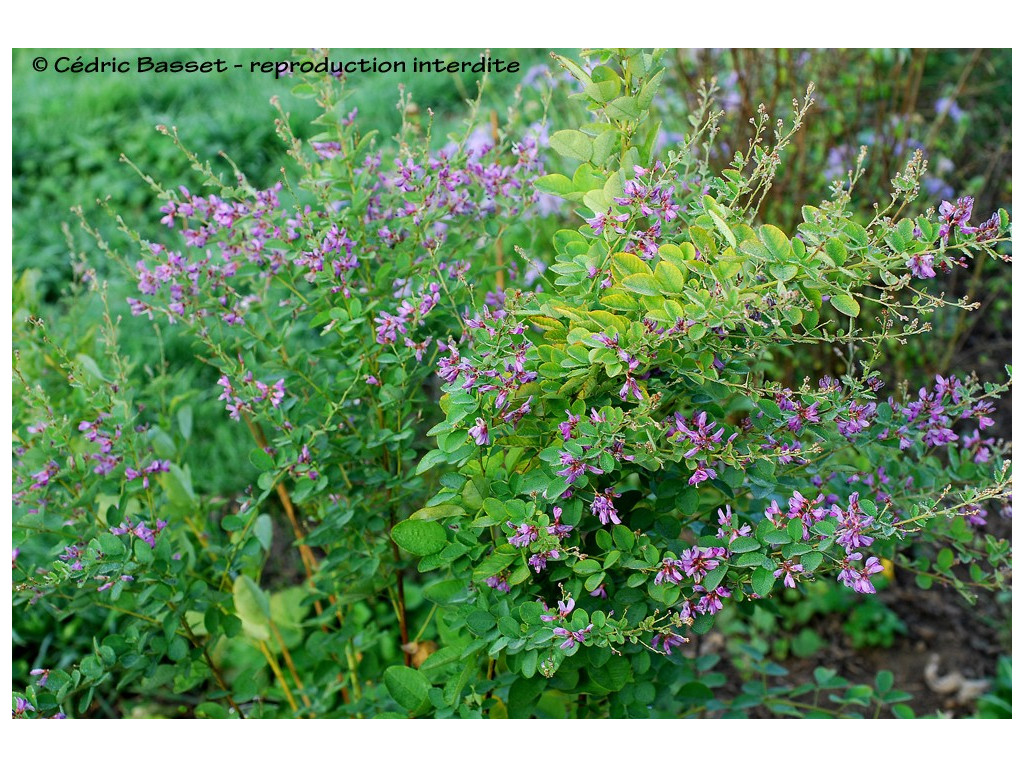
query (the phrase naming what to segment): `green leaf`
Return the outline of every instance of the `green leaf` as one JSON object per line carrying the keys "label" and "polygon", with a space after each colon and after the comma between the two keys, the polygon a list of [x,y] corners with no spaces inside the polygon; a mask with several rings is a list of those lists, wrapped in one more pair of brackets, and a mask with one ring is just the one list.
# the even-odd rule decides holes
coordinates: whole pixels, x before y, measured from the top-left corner
{"label": "green leaf", "polygon": [[434,603],[445,605],[458,602],[466,595],[466,583],[461,579],[450,579],[432,584],[424,588],[423,593],[424,597]]}
{"label": "green leaf", "polygon": [[385,670],[383,677],[386,688],[394,700],[401,706],[410,711],[416,710],[426,702],[431,686],[426,676],[419,670],[399,665],[394,665]]}
{"label": "green leaf", "polygon": [[715,225],[716,229],[723,235],[731,247],[736,247],[737,243],[735,235],[726,223],[714,210],[708,209],[707,211]]}
{"label": "green leaf", "polygon": [[274,459],[261,448],[252,448],[249,455],[250,461],[257,470],[264,471],[274,470],[275,466]]}
{"label": "green leaf", "polygon": [[396,524],[391,532],[391,539],[404,550],[414,555],[421,557],[439,552],[446,544],[447,538],[444,528],[438,522],[416,519],[409,519]]}
{"label": "green leaf", "polygon": [[575,190],[573,182],[565,176],[560,174],[548,174],[535,180],[534,184],[535,188],[542,192],[562,197],[572,194]]}
{"label": "green leaf", "polygon": [[437,449],[432,449],[422,457],[416,469],[416,475],[422,474],[437,465],[445,463],[449,460],[444,452]]}
{"label": "green leaf", "polygon": [[846,262],[848,254],[846,247],[841,241],[835,238],[830,238],[826,243],[825,248],[825,252],[837,266],[842,266]]}
{"label": "green leaf", "polygon": [[700,682],[692,681],[682,686],[674,698],[681,700],[688,702],[701,701],[708,701],[714,697],[712,690],[706,685]]}
{"label": "green leaf", "polygon": [[180,432],[186,441],[191,437],[193,424],[193,412],[191,406],[187,404],[178,409],[177,418]]}
{"label": "green leaf", "polygon": [[875,688],[878,693],[885,693],[892,689],[894,681],[894,676],[892,672],[888,670],[880,670],[876,675]]}
{"label": "green leaf", "polygon": [[678,294],[682,293],[685,287],[685,279],[681,270],[672,264],[666,261],[660,261],[657,266],[654,273],[654,277],[661,287],[664,293]]}
{"label": "green leaf", "polygon": [[623,525],[617,525],[612,529],[612,534],[615,545],[619,550],[627,552],[631,550],[635,541],[635,536],[629,528]]}
{"label": "green leaf", "polygon": [[594,559],[587,559],[585,560],[581,560],[573,565],[573,571],[579,574],[586,575],[595,573],[601,570],[601,566],[600,562]]}
{"label": "green leaf", "polygon": [[610,691],[617,691],[622,689],[629,680],[631,672],[631,666],[629,660],[622,656],[612,656],[604,666],[591,667],[588,671],[592,680],[598,685]]}
{"label": "green leaf", "polygon": [[912,719],[916,718],[916,714],[912,708],[905,704],[896,704],[892,706],[892,710],[894,717],[901,719]]}
{"label": "green leaf", "polygon": [[760,548],[760,543],[753,537],[747,536],[738,538],[727,547],[733,554],[751,552]]}
{"label": "green leaf", "polygon": [[938,553],[936,557],[936,565],[939,570],[942,571],[948,570],[953,564],[955,558],[951,549],[943,547]]}
{"label": "green leaf", "polygon": [[850,317],[857,317],[860,312],[860,306],[856,299],[849,295],[843,294],[834,294],[831,298],[832,305],[841,313]]}
{"label": "green leaf", "polygon": [[256,519],[253,529],[254,535],[260,543],[265,552],[269,552],[271,548],[273,536],[273,523],[270,515],[262,512]]}
{"label": "green leaf", "polygon": [[801,556],[800,563],[806,572],[810,572],[813,571],[819,567],[823,561],[824,555],[820,552],[810,552]]}
{"label": "green leaf", "polygon": [[620,120],[627,121],[639,119],[642,110],[638,105],[638,101],[636,97],[630,96],[622,96],[607,104],[606,109],[608,116],[614,120]]}
{"label": "green leaf", "polygon": [[560,130],[551,135],[549,141],[550,147],[563,156],[583,162],[589,162],[593,153],[593,141],[579,130]]}
{"label": "green leaf", "polygon": [[475,610],[466,619],[466,623],[471,633],[480,636],[487,633],[496,625],[496,621],[492,614],[483,610]]}
{"label": "green leaf", "polygon": [[654,277],[640,274],[626,276],[622,281],[622,286],[633,292],[648,296],[658,296],[662,294],[662,290]]}
{"label": "green leaf", "polygon": [[[595,137],[592,158],[593,163],[599,165],[603,164],[613,153],[619,136],[618,132],[613,130],[608,130],[602,132]],[[621,187],[621,184],[616,184],[618,178],[616,174],[610,178],[608,183]],[[604,189],[607,194],[610,191],[607,182]],[[615,193],[611,196],[620,196],[621,189]]]}
{"label": "green leaf", "polygon": [[119,557],[124,555],[127,550],[126,546],[120,537],[105,531],[99,535],[98,540],[100,552],[106,557]]}
{"label": "green leaf", "polygon": [[647,109],[651,104],[666,70],[662,69],[655,74],[645,83],[637,97],[637,106],[641,109]]}
{"label": "green leaf", "polygon": [[621,78],[614,70],[606,66],[597,66],[591,73],[591,82],[584,85],[584,92],[594,100],[603,103],[615,98],[621,92]]}
{"label": "green leaf", "polygon": [[790,242],[787,236],[781,230],[774,226],[770,225],[763,225],[758,231],[761,240],[773,255],[777,261],[786,262],[793,260],[795,256]]}
{"label": "green leaf", "polygon": [[453,504],[442,504],[440,505],[421,508],[412,514],[410,519],[419,520],[435,520],[466,515],[466,511],[463,507]]}
{"label": "green leaf", "polygon": [[752,575],[752,586],[755,592],[762,597],[766,597],[771,591],[776,581],[773,571],[768,570],[764,568],[757,568]]}
{"label": "green leaf", "polygon": [[84,353],[80,353],[75,356],[76,360],[89,375],[97,380],[105,382],[107,379],[103,375],[94,359]]}
{"label": "green leaf", "polygon": [[245,575],[241,575],[235,580],[233,590],[233,600],[236,613],[242,621],[245,633],[254,639],[264,641],[269,640],[270,636],[269,622],[270,616],[270,605],[267,596],[251,578]]}
{"label": "green leaf", "polygon": [[798,269],[795,265],[789,264],[773,264],[769,266],[770,273],[777,279],[784,282],[792,279],[797,274]]}
{"label": "green leaf", "polygon": [[612,269],[613,277],[620,282],[628,276],[636,274],[652,276],[653,272],[648,264],[634,254],[625,252],[619,252],[612,255]]}

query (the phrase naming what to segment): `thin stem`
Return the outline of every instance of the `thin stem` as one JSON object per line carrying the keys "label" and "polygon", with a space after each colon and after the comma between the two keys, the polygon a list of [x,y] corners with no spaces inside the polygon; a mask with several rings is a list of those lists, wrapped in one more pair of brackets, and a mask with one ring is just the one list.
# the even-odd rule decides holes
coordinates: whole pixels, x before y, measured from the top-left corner
{"label": "thin stem", "polygon": [[297,712],[298,708],[290,689],[276,660],[271,653],[268,647],[264,641],[260,641],[260,649],[267,660],[276,678],[282,689],[293,712]]}

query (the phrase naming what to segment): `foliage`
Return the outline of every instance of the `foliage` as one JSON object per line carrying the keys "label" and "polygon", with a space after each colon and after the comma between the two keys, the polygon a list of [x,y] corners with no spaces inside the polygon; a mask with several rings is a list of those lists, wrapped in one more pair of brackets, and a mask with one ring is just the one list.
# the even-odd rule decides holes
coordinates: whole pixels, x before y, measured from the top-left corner
{"label": "foliage", "polygon": [[[930,330],[921,319],[954,302],[927,292],[928,279],[979,258],[1004,258],[1010,218],[1003,210],[976,226],[968,197],[917,210],[925,159],[917,151],[895,176],[891,196],[865,217],[857,204],[859,170],[786,231],[760,212],[812,100],[810,90],[786,125],[759,109],[752,138],[720,172],[708,163],[719,117],[706,90],[682,141],[661,149],[655,99],[666,73],[658,52],[597,50],[593,67],[557,57],[576,83],[585,122],[547,127],[548,99],[514,101],[502,125],[472,102],[466,126],[443,148],[405,121],[391,150],[347,108],[345,81],[308,78],[293,88],[319,108],[313,135],[301,136],[282,109],[276,124],[291,161],[276,184],[254,184],[237,167],[227,183],[168,127],[199,183],[165,185],[139,170],[159,198],[169,238],[113,214],[127,253],[86,222],[101,252],[133,276],[123,319],[94,271],[79,269],[73,301],[100,303],[103,321],[84,336],[21,311],[16,346],[14,569],[17,642],[59,661],[16,664],[21,714],[108,714],[112,696],[137,700],[146,714],[181,712],[204,717],[353,716],[521,717],[784,714],[913,715],[890,675],[856,686],[823,668],[807,686],[774,684],[786,671],[757,648],[746,648],[740,694],[728,692],[718,656],[683,653],[712,629],[724,605],[751,612],[824,579],[869,596],[886,561],[964,591],[1008,588],[1009,543],[975,530],[1009,503],[1009,449],[986,437],[993,400],[1010,386],[951,376],[910,385],[883,383],[877,365],[884,346]],[[206,468],[189,446],[202,400],[217,401],[238,496],[215,504],[195,489]],[[784,385],[774,377],[778,349],[844,349],[842,375]],[[187,341],[206,373],[183,395],[163,354],[165,336]],[[151,367],[123,356],[124,333],[152,334],[162,365]],[[74,615],[87,647],[53,629]],[[574,209],[572,228],[556,228],[562,209]],[[31,307],[32,281],[27,273],[19,303]]]}

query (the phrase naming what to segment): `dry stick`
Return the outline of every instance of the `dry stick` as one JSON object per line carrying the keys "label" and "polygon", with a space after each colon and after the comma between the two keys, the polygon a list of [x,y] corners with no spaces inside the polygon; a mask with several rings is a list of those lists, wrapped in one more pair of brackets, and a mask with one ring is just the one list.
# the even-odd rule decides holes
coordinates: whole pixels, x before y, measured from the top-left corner
{"label": "dry stick", "polygon": [[293,712],[297,712],[298,708],[290,689],[276,660],[264,641],[260,640],[260,647],[283,691]]}
{"label": "dry stick", "polygon": [[927,60],[927,49],[922,49],[920,59],[919,66],[914,77],[911,91],[907,106],[904,112],[905,115],[909,115],[915,110],[923,77],[925,71]]}
{"label": "dry stick", "polygon": [[[313,575],[318,567],[318,561],[310,548],[304,543],[304,535],[299,525],[293,504],[283,483],[279,483],[276,487],[277,494],[286,512],[293,530],[310,586],[314,586]],[[268,444],[261,428],[243,413],[247,426],[261,449],[266,448]],[[282,641],[282,650],[288,666],[300,688],[305,688],[298,677],[288,651]],[[333,594],[328,596],[328,600],[335,609],[339,624],[343,624],[343,618],[335,596]],[[316,599],[314,606],[317,616],[323,615],[323,607],[320,601]],[[348,703],[348,692],[342,689],[343,700]],[[303,701],[307,706],[311,706],[307,696],[302,694]],[[355,698],[359,699],[358,683],[356,683]],[[352,672],[354,678],[357,674],[353,667]],[[323,631],[328,631],[328,627],[324,624]]]}
{"label": "dry stick", "polygon": [[[307,577],[311,587],[313,583],[313,576],[318,564],[312,550],[304,542],[304,535],[299,525],[291,499],[283,483],[278,483],[276,487],[277,494],[288,517],[293,530]],[[247,414],[243,414],[246,423],[252,435],[261,449],[266,449],[268,443],[260,427],[251,420]],[[323,610],[320,602],[316,601],[314,605],[318,615],[322,614]]]}
{"label": "dry stick", "polygon": [[240,719],[245,719],[245,716],[241,709],[233,699],[231,695],[230,689],[227,685],[219,669],[214,662],[205,643],[199,643],[183,615],[180,621],[188,637],[194,646],[201,649],[205,660],[217,683],[224,691],[226,695],[226,699],[230,706],[237,712]]}
{"label": "dry stick", "polygon": [[[270,618],[269,624],[281,649],[282,654],[286,664],[297,686],[301,689],[305,689],[283,637],[275,622]],[[312,710],[312,703],[308,696],[305,692],[301,692],[300,695],[306,707]],[[315,717],[315,713],[311,713],[311,717]]]}
{"label": "dry stick", "polygon": [[398,545],[390,535],[390,531],[394,526],[394,514],[392,509],[389,513],[389,536],[396,565],[396,586],[398,605],[398,614],[400,633],[403,648],[404,662],[406,666],[412,666],[412,655],[408,649],[409,640],[405,609],[404,582]]}

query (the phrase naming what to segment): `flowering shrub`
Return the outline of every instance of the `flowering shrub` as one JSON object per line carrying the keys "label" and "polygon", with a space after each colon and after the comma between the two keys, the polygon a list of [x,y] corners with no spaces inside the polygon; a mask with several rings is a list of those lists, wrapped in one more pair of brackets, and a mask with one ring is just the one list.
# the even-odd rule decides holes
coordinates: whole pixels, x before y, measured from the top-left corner
{"label": "flowering shrub", "polygon": [[[233,506],[212,507],[194,492],[187,451],[192,411],[163,406],[155,426],[136,402],[137,374],[118,353],[119,322],[106,316],[104,360],[69,355],[37,324],[22,345],[18,371],[24,384],[15,451],[16,611],[110,612],[96,627],[93,651],[31,672],[15,714],[85,714],[110,687],[190,696],[201,716],[648,716],[652,713],[740,712],[759,703],[789,715],[805,690],[780,691],[756,684],[739,697],[716,696],[725,676],[706,674],[718,659],[683,653],[729,606],[739,611],[815,580],[831,580],[856,593],[873,594],[888,563],[965,590],[1006,585],[1009,543],[983,534],[987,515],[1009,514],[1009,452],[987,434],[993,399],[1009,387],[944,376],[915,387],[883,381],[877,367],[883,344],[929,330],[922,318],[949,301],[926,292],[927,281],[976,257],[1000,257],[1009,226],[1005,211],[977,223],[968,197],[911,215],[926,162],[919,152],[895,178],[891,200],[865,222],[854,211],[855,173],[819,206],[806,206],[797,232],[757,223],[758,209],[811,102],[796,103],[789,128],[759,112],[754,139],[720,175],[705,160],[716,116],[707,101],[682,141],[662,152],[653,106],[664,70],[652,53],[596,51],[597,67],[558,62],[579,84],[589,122],[552,131],[522,114],[465,135],[439,152],[404,131],[391,157],[342,105],[343,85],[328,78],[296,86],[321,105],[320,134],[300,142],[283,112],[277,127],[302,175],[256,190],[240,172],[229,186],[193,156],[206,191],[158,188],[170,243],[136,233],[130,313],[169,334],[184,334],[217,380],[208,390],[245,441],[254,483]],[[786,388],[771,378],[774,350],[797,346],[842,349],[846,373]],[[846,689],[842,706],[903,706],[889,682]],[[58,405],[34,381],[58,370],[72,388]],[[573,227],[554,231],[548,221],[560,198]],[[748,670],[777,675],[777,665],[751,652]],[[825,674],[818,687],[843,687]],[[859,321],[868,305],[877,323]]]}

